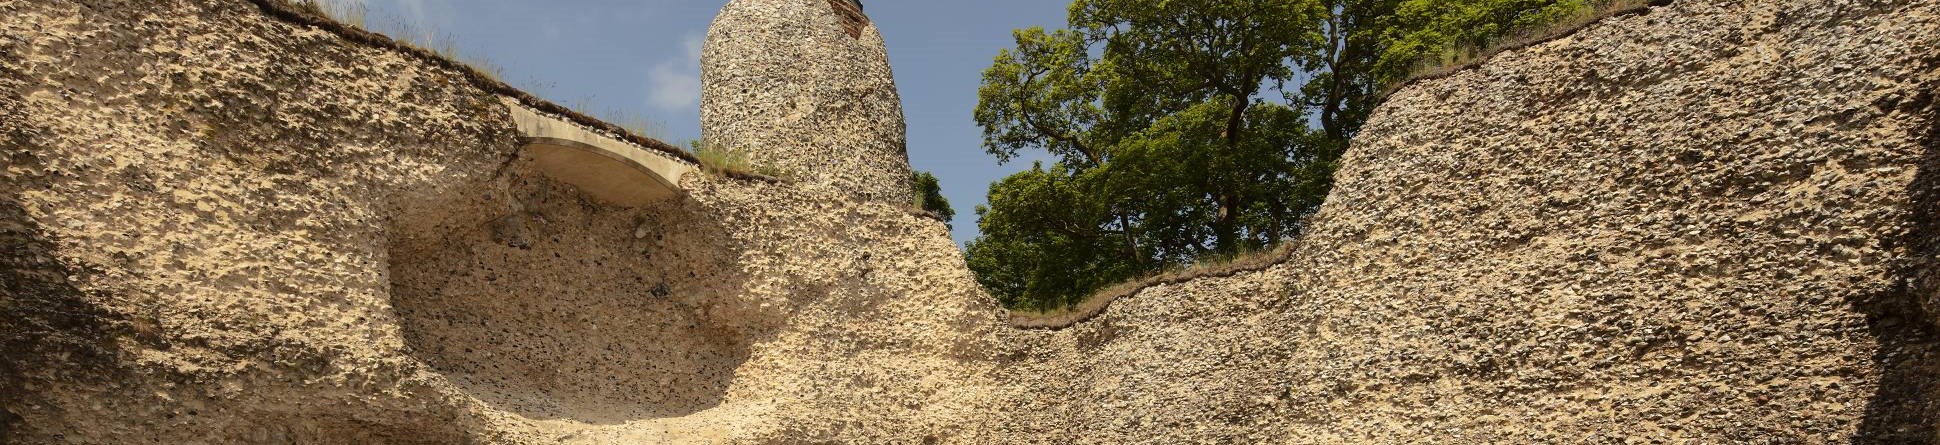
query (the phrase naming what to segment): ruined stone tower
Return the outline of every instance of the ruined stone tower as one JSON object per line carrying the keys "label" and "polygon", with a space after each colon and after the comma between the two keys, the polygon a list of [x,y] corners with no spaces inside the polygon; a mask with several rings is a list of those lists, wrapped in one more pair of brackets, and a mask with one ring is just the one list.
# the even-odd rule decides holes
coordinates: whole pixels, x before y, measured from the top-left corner
{"label": "ruined stone tower", "polygon": [[756,165],[775,167],[805,183],[833,186],[862,199],[905,202],[910,200],[905,120],[882,38],[856,0],[731,0],[712,24],[702,52],[702,136],[709,148],[740,152]]}

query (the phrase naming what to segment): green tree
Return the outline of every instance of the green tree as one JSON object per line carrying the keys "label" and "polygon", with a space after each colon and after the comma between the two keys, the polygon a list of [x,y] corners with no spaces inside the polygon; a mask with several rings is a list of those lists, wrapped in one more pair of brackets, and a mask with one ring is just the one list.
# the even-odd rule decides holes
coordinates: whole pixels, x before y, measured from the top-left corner
{"label": "green tree", "polygon": [[1119,244],[1122,236],[1112,224],[1116,216],[1103,200],[1090,199],[1090,183],[1069,176],[1072,170],[1058,165],[1047,169],[1039,163],[1029,170],[993,183],[989,195],[993,205],[976,207],[983,236],[966,245],[968,263],[979,279],[1005,306],[1046,309],[1076,302],[1076,298],[1102,286],[1140,271],[1124,258]]}
{"label": "green tree", "polygon": [[916,171],[912,177],[911,185],[916,207],[937,215],[949,226],[954,226],[951,222],[954,218],[955,212],[947,199],[941,193],[940,180],[929,171]]}
{"label": "green tree", "polygon": [[1002,163],[1017,159],[1023,152],[1042,150],[1050,161],[991,185],[988,205],[976,208],[983,236],[967,245],[969,264],[981,282],[1009,307],[1047,309],[1071,304],[1104,285],[1161,269],[1265,247],[1300,233],[1302,218],[1316,210],[1329,190],[1339,156],[1377,103],[1379,87],[1409,73],[1419,60],[1560,14],[1569,0],[1078,0],[1071,3],[1067,30],[1032,28],[1015,31],[1016,47],[1002,51],[985,73],[974,118],[983,129],[985,149]]}
{"label": "green tree", "polygon": [[1380,32],[1381,53],[1376,71],[1383,82],[1397,82],[1412,74],[1419,65],[1446,63],[1468,51],[1489,47],[1506,35],[1547,25],[1595,7],[1609,7],[1625,0],[1402,0],[1388,16]]}

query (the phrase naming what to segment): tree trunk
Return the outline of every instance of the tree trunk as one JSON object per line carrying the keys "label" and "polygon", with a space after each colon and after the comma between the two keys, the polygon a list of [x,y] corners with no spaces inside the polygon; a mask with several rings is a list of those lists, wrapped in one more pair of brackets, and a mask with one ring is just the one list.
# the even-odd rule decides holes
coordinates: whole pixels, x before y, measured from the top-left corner
{"label": "tree trunk", "polygon": [[[1224,192],[1217,192],[1214,199],[1218,205],[1218,217],[1214,224],[1214,234],[1218,238],[1216,248],[1219,253],[1229,254],[1235,252],[1239,227],[1238,217],[1242,204],[1240,197]],[[1251,94],[1235,94],[1232,99],[1232,107],[1225,132],[1227,149],[1232,152],[1237,152],[1245,125],[1244,118]]]}
{"label": "tree trunk", "polygon": [[1140,253],[1136,234],[1129,220],[1129,216],[1122,212],[1119,215],[1122,235],[1125,236],[1126,252],[1127,256],[1138,269],[1145,269],[1145,259]]}
{"label": "tree trunk", "polygon": [[1214,224],[1214,231],[1217,238],[1216,252],[1222,254],[1231,254],[1238,251],[1240,199],[1230,194],[1220,193],[1215,198],[1219,206],[1218,217]]}

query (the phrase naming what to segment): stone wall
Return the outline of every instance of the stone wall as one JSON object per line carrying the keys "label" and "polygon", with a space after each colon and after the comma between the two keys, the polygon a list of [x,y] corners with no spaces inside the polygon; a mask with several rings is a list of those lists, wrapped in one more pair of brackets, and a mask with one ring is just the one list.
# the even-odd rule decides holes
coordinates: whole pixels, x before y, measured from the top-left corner
{"label": "stone wall", "polygon": [[[514,156],[515,136],[496,99],[464,84],[462,75],[391,51],[350,44],[331,33],[272,20],[246,2],[36,2],[0,1],[0,64],[6,65],[0,107],[8,111],[4,191],[9,227],[31,241],[12,245],[3,282],[46,282],[47,288],[8,288],[6,318],[35,320],[6,326],[8,373],[0,400],[15,421],[0,436],[13,443],[121,443],[138,438],[158,443],[318,441],[451,443],[467,429],[406,354],[389,298],[386,241],[391,219],[417,193],[438,193],[490,174]],[[43,271],[22,271],[20,263],[44,265]],[[89,332],[62,342],[64,332]]]}
{"label": "stone wall", "polygon": [[1931,278],[1932,200],[1940,78],[1940,1],[1726,1],[1680,0],[1645,14],[1609,19],[1558,40],[1499,55],[1478,68],[1403,88],[1376,112],[1343,160],[1337,188],[1288,263],[1262,272],[1158,287],[1117,302],[1100,317],[1060,332],[1023,337],[1043,348],[1005,369],[1005,381],[1018,382],[1007,417],[1023,436],[1069,443],[1157,443],[1164,437],[1223,443],[1933,443],[1940,419],[1940,342],[1913,302],[1932,293]]}
{"label": "stone wall", "polygon": [[[0,3],[0,354],[0,443],[505,443],[1933,443],[1940,411],[1940,341],[1919,307],[1936,295],[1932,221],[1940,62],[1940,1],[1690,0],[1605,22],[1400,91],[1380,109],[1345,159],[1337,190],[1286,263],[1254,272],[1161,285],[1119,300],[1096,318],[1059,330],[1017,330],[975,285],[945,227],[877,194],[860,200],[835,177],[781,183],[687,175],[682,200],[641,208],[612,208],[535,172],[495,91],[444,65],[273,16],[250,2],[175,0]],[[900,144],[900,119],[889,125],[834,136]],[[830,20],[827,35],[854,41]]]}
{"label": "stone wall", "polygon": [[758,443],[820,437],[862,442],[987,441],[966,426],[994,392],[988,333],[1000,311],[977,293],[942,223],[909,213],[906,204],[859,200],[821,183],[793,184],[687,175],[681,200],[642,208],[611,207],[538,173],[496,91],[444,63],[275,15],[252,1],[0,2],[0,159],[6,159],[0,190],[0,321],[0,443]]}

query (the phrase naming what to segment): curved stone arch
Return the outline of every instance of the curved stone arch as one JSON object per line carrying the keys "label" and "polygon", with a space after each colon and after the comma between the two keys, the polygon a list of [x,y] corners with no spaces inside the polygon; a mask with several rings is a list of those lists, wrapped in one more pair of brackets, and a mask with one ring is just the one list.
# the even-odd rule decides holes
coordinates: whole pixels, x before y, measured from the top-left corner
{"label": "curved stone arch", "polygon": [[638,207],[674,199],[684,194],[678,185],[684,175],[695,170],[695,166],[624,141],[592,131],[568,121],[540,113],[508,99],[505,103],[522,136],[523,154],[533,159],[540,171],[550,178],[572,185],[588,195],[615,205]]}

